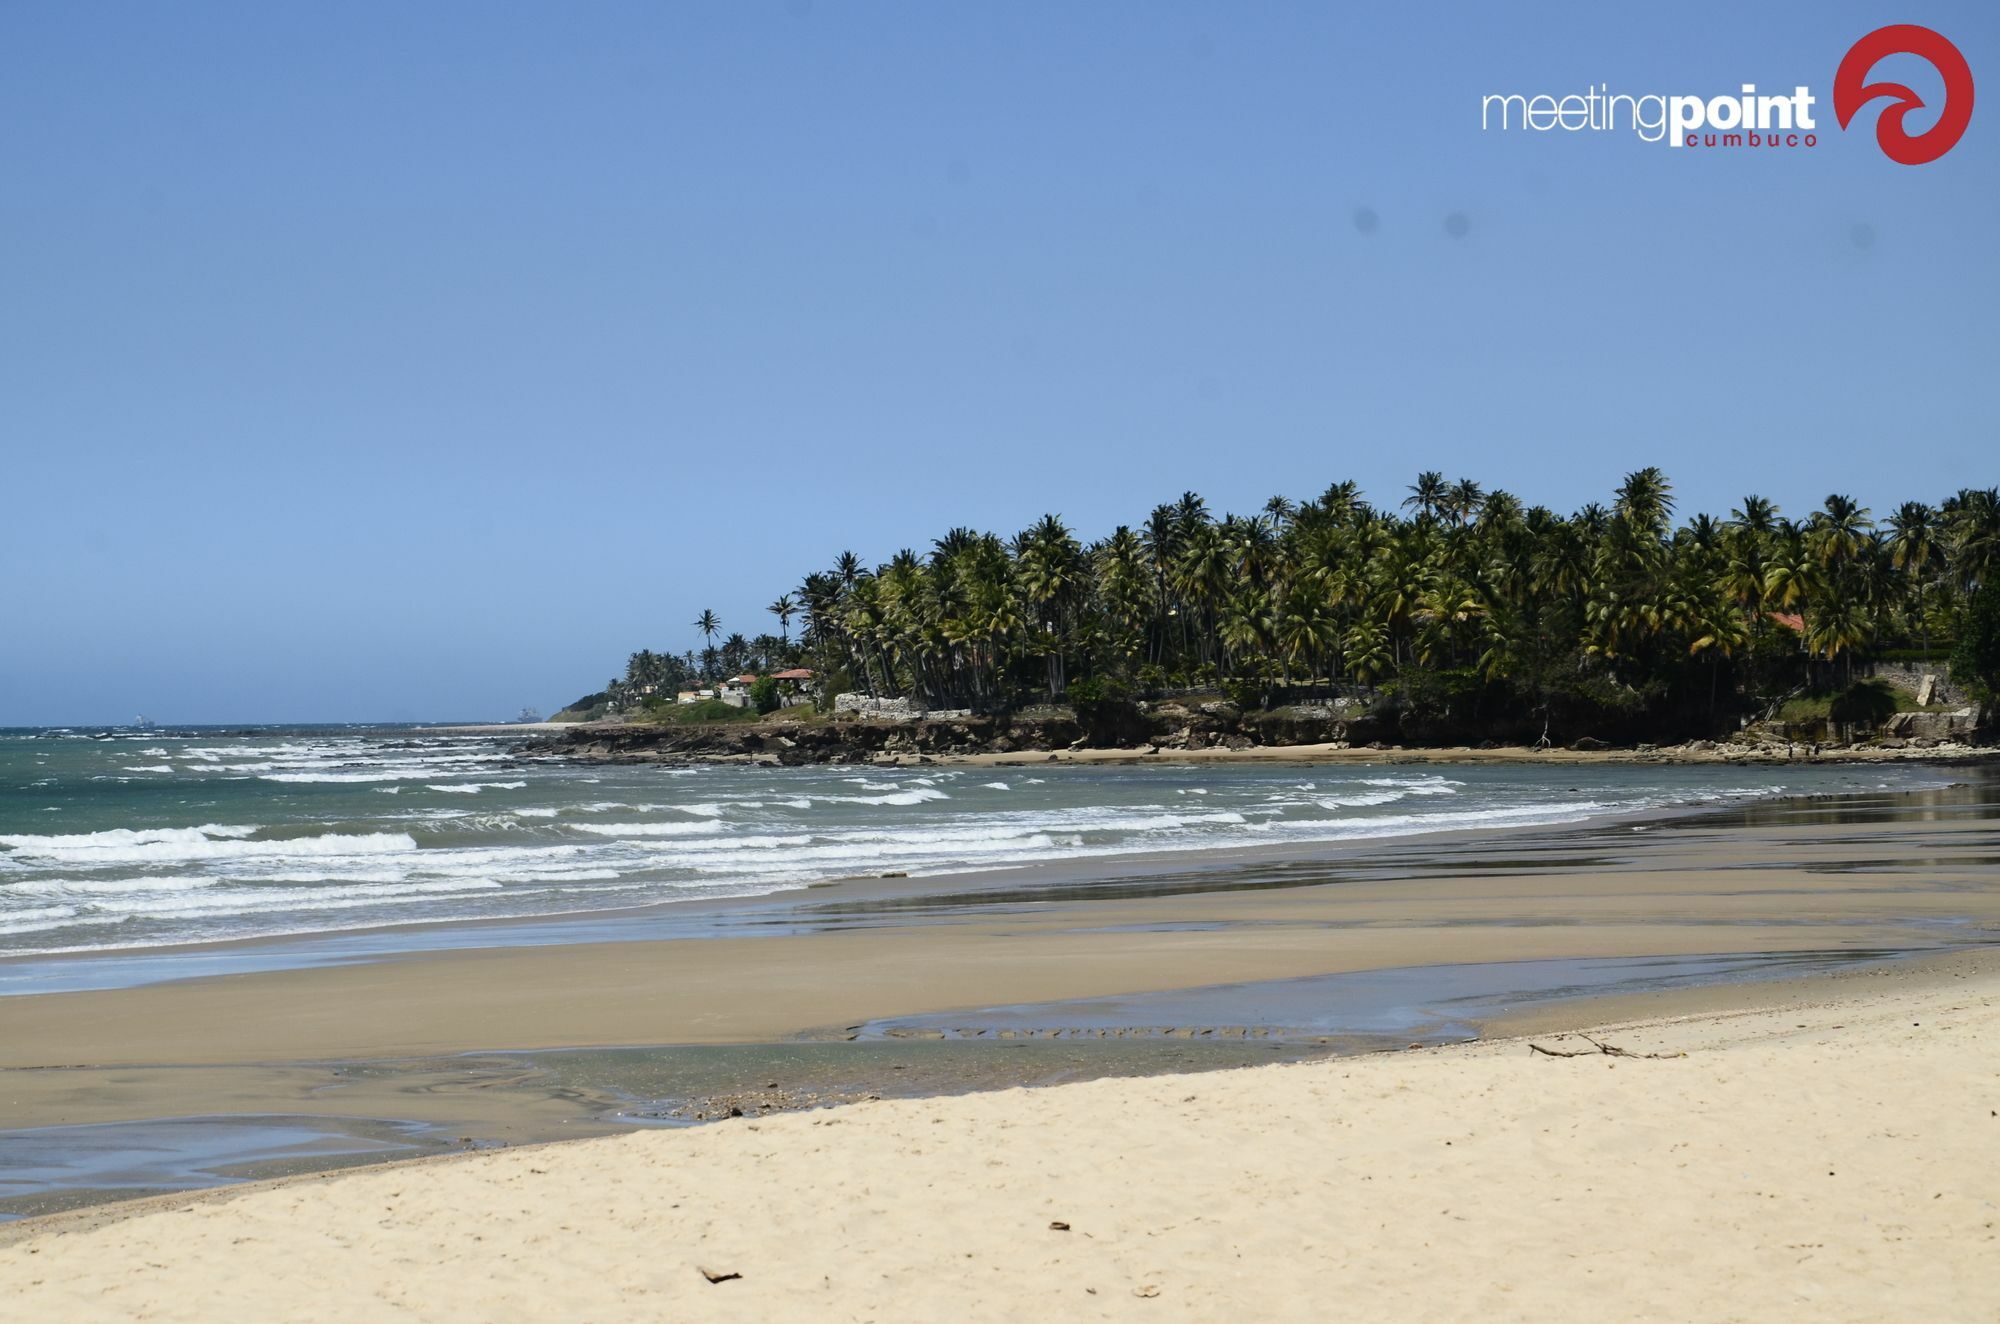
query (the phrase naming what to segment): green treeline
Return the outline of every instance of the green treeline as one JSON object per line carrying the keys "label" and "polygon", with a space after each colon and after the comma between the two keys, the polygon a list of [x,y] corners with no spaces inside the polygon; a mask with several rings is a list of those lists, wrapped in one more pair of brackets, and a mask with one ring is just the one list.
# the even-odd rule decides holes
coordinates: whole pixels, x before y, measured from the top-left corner
{"label": "green treeline", "polygon": [[1410,711],[1511,712],[1520,724],[1670,735],[1713,729],[1789,693],[1831,691],[1851,682],[1856,665],[1901,650],[1955,657],[1954,675],[1988,700],[1997,676],[1995,559],[2000,556],[2000,491],[1964,489],[1937,505],[1908,501],[1880,521],[1851,498],[1835,494],[1800,519],[1753,495],[1723,519],[1699,513],[1676,524],[1669,480],[1651,467],[1628,475],[1610,502],[1563,516],[1476,483],[1423,473],[1397,511],[1374,508],[1345,482],[1302,504],[1275,497],[1257,515],[1216,517],[1194,492],[1091,544],[1049,515],[1010,539],[959,527],[870,569],[848,552],[770,606],[782,633],[714,640],[721,623],[704,611],[700,654],[636,654],[609,696],[798,664],[819,671],[826,689],[916,696],[934,707],[996,709],[1047,701],[1105,701],[1181,688],[1221,688],[1242,704],[1270,704],[1346,692]]}

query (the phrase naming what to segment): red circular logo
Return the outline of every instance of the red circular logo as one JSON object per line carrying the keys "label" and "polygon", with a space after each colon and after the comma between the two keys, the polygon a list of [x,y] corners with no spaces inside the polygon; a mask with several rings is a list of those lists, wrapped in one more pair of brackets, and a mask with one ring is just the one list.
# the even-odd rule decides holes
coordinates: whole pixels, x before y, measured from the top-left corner
{"label": "red circular logo", "polygon": [[[1882,27],[1861,38],[1843,58],[1834,80],[1833,99],[1837,119],[1844,130],[1860,107],[1881,96],[1896,99],[1878,118],[1876,129],[1877,142],[1890,159],[1904,165],[1921,165],[1938,159],[1958,142],[1968,125],[1973,108],[1974,88],[1969,66],[1957,48],[1941,34],[1920,25],[1901,24]],[[1904,84],[1863,82],[1877,63],[1892,54],[1914,54],[1930,62],[1942,76],[1946,99],[1935,125],[1914,137],[1903,130],[1908,112],[1925,106],[1925,102]]]}

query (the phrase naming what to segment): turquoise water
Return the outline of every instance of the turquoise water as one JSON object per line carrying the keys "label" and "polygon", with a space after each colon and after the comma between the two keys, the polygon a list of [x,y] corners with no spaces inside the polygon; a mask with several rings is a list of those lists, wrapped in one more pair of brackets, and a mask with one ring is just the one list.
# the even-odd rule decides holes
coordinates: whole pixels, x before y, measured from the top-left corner
{"label": "turquoise water", "polygon": [[899,872],[917,876],[1145,853],[1203,852],[1281,843],[1345,843],[1424,832],[1574,823],[1609,814],[1802,793],[1935,787],[1953,778],[1927,767],[1574,767],[1258,766],[809,768],[586,766],[519,761],[504,740],[384,728],[259,734],[236,732],[0,732],[0,955],[75,953],[403,925],[609,911],[670,900],[750,897],[837,878]]}

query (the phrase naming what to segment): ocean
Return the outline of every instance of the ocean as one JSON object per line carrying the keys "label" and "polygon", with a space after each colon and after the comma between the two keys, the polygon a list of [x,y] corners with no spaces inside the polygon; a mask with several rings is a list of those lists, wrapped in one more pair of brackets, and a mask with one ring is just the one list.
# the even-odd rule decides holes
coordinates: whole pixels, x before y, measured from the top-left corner
{"label": "ocean", "polygon": [[1933,787],[1953,780],[1947,770],[1904,765],[1784,767],[1676,766],[1196,765],[816,768],[591,766],[518,760],[505,739],[398,728],[330,728],[276,733],[0,731],[0,956],[79,953],[411,925],[602,912],[689,898],[738,898],[893,871],[917,876],[1135,854],[1208,852],[1278,843],[1344,843],[1427,832],[1577,823],[1609,815],[1804,793]]}

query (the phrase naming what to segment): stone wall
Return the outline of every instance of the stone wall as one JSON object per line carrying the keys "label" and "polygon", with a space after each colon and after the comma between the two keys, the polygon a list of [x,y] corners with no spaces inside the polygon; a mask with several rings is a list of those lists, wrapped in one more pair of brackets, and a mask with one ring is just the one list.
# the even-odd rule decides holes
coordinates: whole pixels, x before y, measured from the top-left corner
{"label": "stone wall", "polygon": [[910,696],[883,698],[855,693],[842,693],[835,697],[833,710],[836,714],[851,713],[858,716],[889,720],[906,721],[927,718],[938,720],[957,720],[970,715],[970,709],[934,710],[926,708],[920,699]]}
{"label": "stone wall", "polygon": [[1872,675],[1917,694],[1921,693],[1924,677],[1935,677],[1931,699],[1933,705],[1962,706],[1969,702],[1969,696],[1950,681],[1946,663],[1939,661],[1927,665],[1899,662],[1877,662],[1872,668]]}

